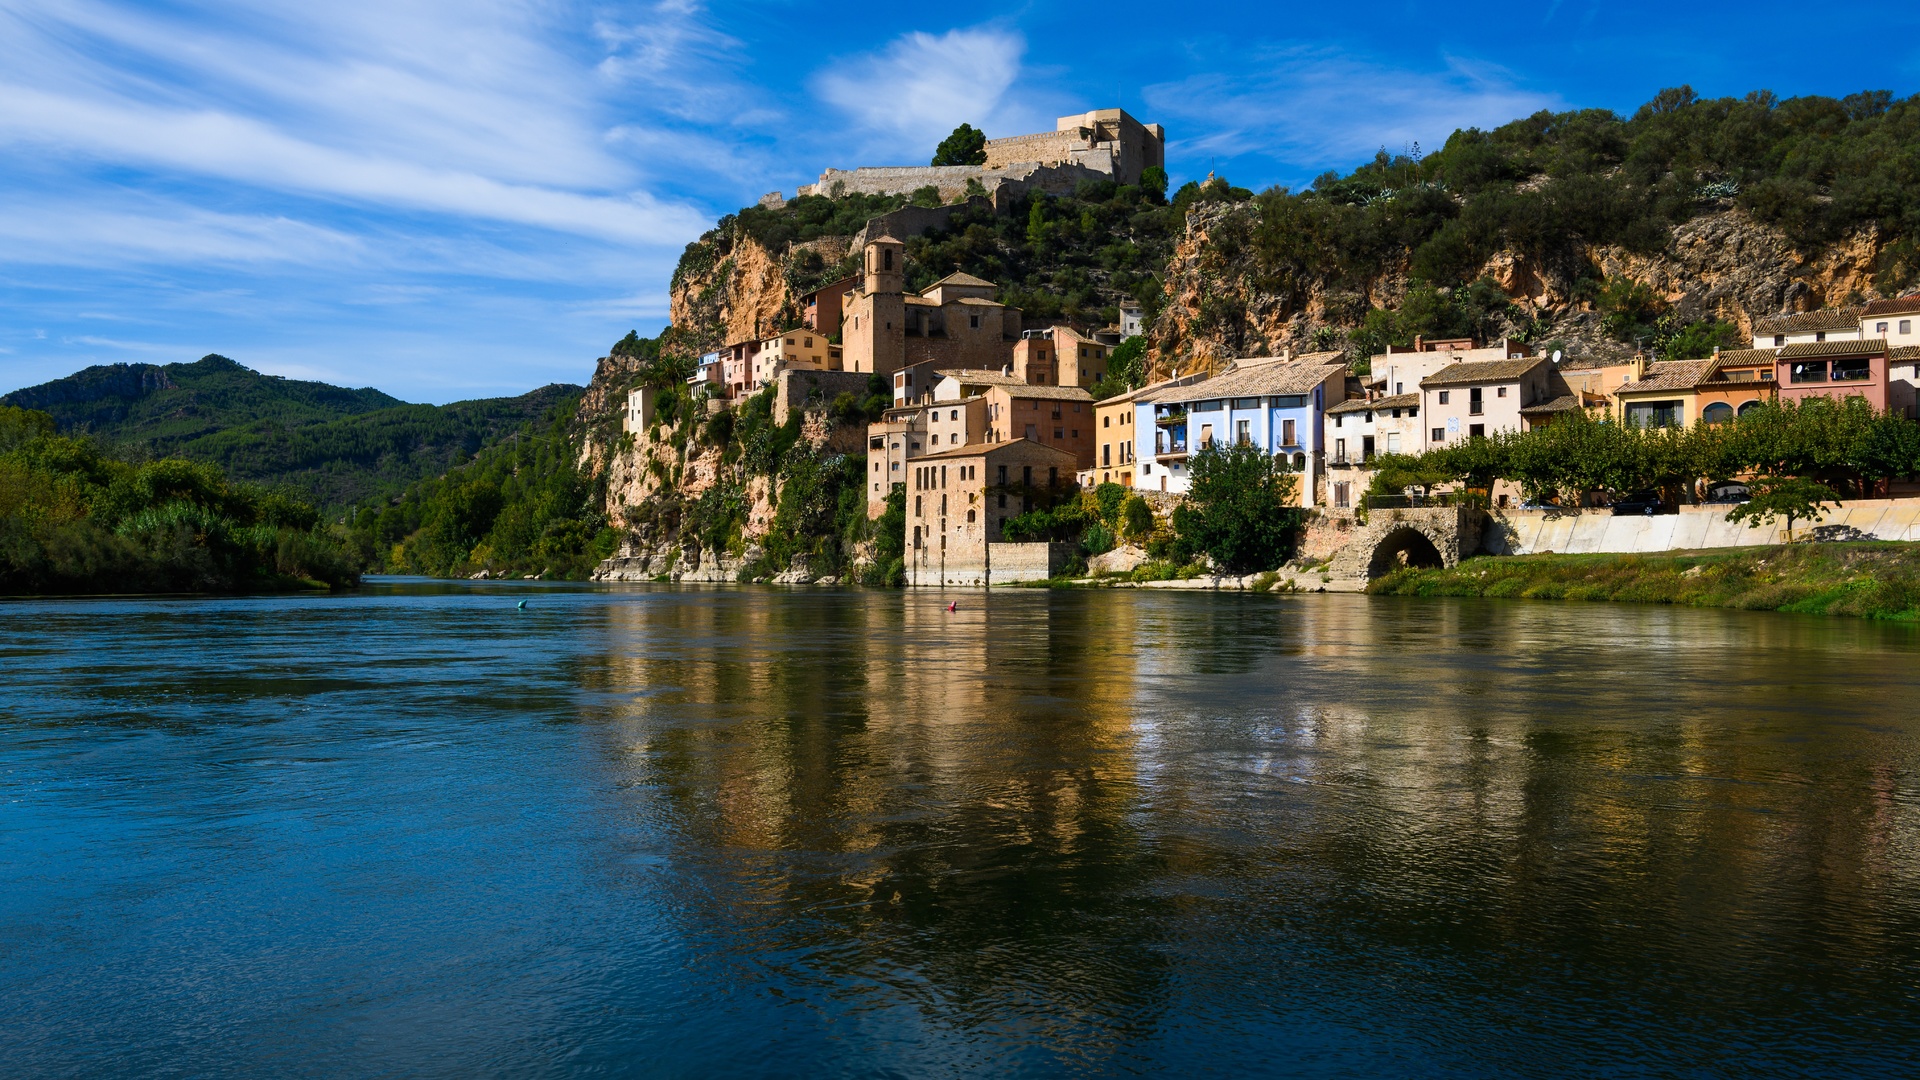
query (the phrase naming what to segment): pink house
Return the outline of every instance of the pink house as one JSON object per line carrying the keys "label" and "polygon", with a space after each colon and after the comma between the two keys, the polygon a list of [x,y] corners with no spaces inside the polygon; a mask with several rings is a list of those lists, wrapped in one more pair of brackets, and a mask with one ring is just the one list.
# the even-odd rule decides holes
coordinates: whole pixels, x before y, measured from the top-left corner
{"label": "pink house", "polygon": [[1792,344],[1779,349],[1775,360],[1777,393],[1780,400],[1802,400],[1817,396],[1840,400],[1856,397],[1865,399],[1876,412],[1890,409],[1911,416],[1915,406],[1911,384],[1890,385],[1888,342],[1883,338],[1863,340],[1846,340]]}

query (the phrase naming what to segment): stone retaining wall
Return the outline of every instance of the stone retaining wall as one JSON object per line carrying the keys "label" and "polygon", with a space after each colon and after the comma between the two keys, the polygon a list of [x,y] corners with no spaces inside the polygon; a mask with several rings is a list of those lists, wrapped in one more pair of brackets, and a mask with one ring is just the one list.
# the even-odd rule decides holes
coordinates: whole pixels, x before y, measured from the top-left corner
{"label": "stone retaining wall", "polygon": [[[1577,553],[1647,553],[1677,550],[1768,545],[1787,541],[1785,523],[1756,528],[1726,521],[1727,506],[1682,506],[1678,514],[1615,516],[1603,508],[1580,511],[1540,510],[1496,510],[1486,530],[1484,548],[1494,554]],[[1795,538],[1920,541],[1920,498],[1843,501],[1819,523],[1796,522]]]}

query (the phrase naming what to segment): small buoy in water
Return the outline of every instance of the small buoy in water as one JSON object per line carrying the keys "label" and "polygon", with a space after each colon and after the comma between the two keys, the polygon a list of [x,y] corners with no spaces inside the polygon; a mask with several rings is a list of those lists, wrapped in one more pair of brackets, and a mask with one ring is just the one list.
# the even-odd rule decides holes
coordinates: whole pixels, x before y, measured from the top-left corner
{"label": "small buoy in water", "polygon": [[517,609],[526,609],[528,601],[523,599],[519,601],[517,605]]}
{"label": "small buoy in water", "polygon": [[953,601],[948,605],[947,610],[949,612],[957,612],[957,601]]}

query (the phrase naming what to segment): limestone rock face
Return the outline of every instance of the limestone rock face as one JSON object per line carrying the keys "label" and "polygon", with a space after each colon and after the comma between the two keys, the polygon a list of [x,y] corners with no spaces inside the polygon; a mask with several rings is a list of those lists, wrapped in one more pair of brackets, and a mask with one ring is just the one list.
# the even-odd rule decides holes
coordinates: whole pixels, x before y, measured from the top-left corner
{"label": "limestone rock face", "polygon": [[[1576,282],[1587,275],[1622,276],[1650,286],[1684,319],[1723,318],[1748,335],[1755,319],[1837,305],[1877,295],[1871,279],[1885,242],[1874,228],[1856,231],[1816,251],[1800,251],[1779,231],[1730,206],[1703,213],[1674,228],[1665,250],[1646,255],[1615,246],[1575,244],[1570,256],[1550,261],[1512,250],[1494,253],[1477,275],[1491,278],[1517,307],[1507,331],[1537,341],[1564,339],[1573,355],[1602,357],[1631,352],[1632,346],[1608,338],[1590,304],[1573,296]],[[1253,240],[1259,212],[1256,203],[1206,203],[1194,208],[1164,275],[1168,300],[1149,332],[1153,376],[1218,370],[1232,359],[1312,350],[1314,330],[1330,326],[1343,337],[1372,307],[1395,308],[1409,288],[1410,251],[1361,288],[1316,279],[1260,282]]]}
{"label": "limestone rock face", "polygon": [[1096,574],[1113,574],[1130,573],[1147,559],[1147,554],[1144,549],[1133,545],[1123,545],[1105,553],[1091,557],[1088,561],[1089,572]]}
{"label": "limestone rock face", "polygon": [[671,282],[669,298],[671,324],[687,334],[688,346],[698,351],[712,350],[729,343],[771,336],[798,321],[798,300],[825,272],[848,256],[850,237],[825,237],[792,245],[778,253],[738,230],[714,230],[690,246]]}

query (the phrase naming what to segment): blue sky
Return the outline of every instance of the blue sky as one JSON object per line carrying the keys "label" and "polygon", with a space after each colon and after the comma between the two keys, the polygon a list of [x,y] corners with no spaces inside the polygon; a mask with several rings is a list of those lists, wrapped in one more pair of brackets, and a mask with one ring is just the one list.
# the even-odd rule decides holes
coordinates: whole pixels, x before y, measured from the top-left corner
{"label": "blue sky", "polygon": [[1328,168],[1350,168],[1380,146],[1439,145],[1456,126],[1489,126],[1548,107],[1633,108],[1663,86],[1690,83],[1704,95],[1920,89],[1920,6],[1886,3],[1691,5],[1561,0],[1522,4],[1038,4],[1003,6],[928,5],[572,3],[567,0],[354,0],[277,4],[0,0],[0,391],[37,383],[99,362],[179,362],[217,351],[263,371],[381,389],[410,400],[442,402],[588,378],[593,360],[630,327],[652,334],[666,321],[666,285],[679,251],[718,216],[777,188],[789,193],[828,165],[919,164],[958,121],[1001,135],[1051,129],[1053,116],[1114,104],[1167,127],[1175,182],[1216,169],[1240,185],[1301,184]]}

